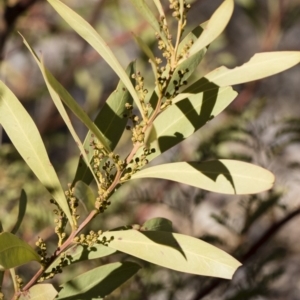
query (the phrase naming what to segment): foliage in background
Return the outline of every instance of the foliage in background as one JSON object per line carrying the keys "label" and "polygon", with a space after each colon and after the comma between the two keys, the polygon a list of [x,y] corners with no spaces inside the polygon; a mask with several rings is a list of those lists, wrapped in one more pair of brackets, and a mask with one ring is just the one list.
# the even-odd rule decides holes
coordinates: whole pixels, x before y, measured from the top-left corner
{"label": "foliage in background", "polygon": [[[151,130],[147,139],[148,145],[149,143],[151,147],[150,150],[153,146],[155,148],[156,146],[156,151],[155,153],[151,151],[149,153],[145,153],[148,154],[148,160],[152,159],[155,156],[160,152],[162,152],[169,148],[186,137],[192,133],[199,127],[205,124],[205,121],[209,120],[213,114],[214,117],[215,115],[215,114],[219,113],[220,108],[221,110],[224,109],[224,105],[219,108],[217,107],[217,103],[215,107],[216,111],[212,110],[213,108],[208,105],[207,110],[206,112],[203,108],[202,106],[201,110],[202,113],[202,108],[203,110],[203,114],[207,114],[207,115],[204,115],[204,120],[202,119],[201,118],[201,113],[196,114],[197,115],[192,115],[194,114],[193,110],[197,110],[195,109],[198,108],[199,102],[199,94],[194,100],[192,93],[199,92],[197,93],[201,94],[201,91],[208,91],[211,89],[212,89],[212,93],[211,91],[212,96],[208,94],[206,97],[207,97],[207,99],[212,101],[212,99],[216,98],[213,94],[218,95],[219,88],[215,85],[207,84],[207,80],[206,79],[208,79],[212,82],[215,80],[218,85],[222,86],[224,83],[224,85],[231,84],[235,84],[241,82],[241,74],[245,70],[246,70],[251,73],[251,62],[250,65],[244,65],[245,69],[243,70],[243,68],[241,69],[234,69],[236,70],[232,72],[225,69],[225,68],[221,71],[227,76],[223,78],[229,79],[228,78],[227,75],[231,73],[232,79],[231,83],[228,83],[228,80],[227,82],[222,79],[222,75],[221,73],[221,78],[219,74],[215,74],[214,72],[210,73],[205,79],[202,79],[202,81],[198,82],[197,85],[191,85],[191,87],[185,90],[182,91],[186,93],[188,92],[190,94],[177,95],[176,85],[177,87],[177,85],[182,79],[181,77],[184,77],[184,74],[180,75],[182,73],[178,73],[178,75],[175,74],[178,78],[175,78],[175,80],[173,80],[173,76],[174,76],[173,72],[172,72],[168,74],[166,82],[168,83],[166,84],[165,83],[163,79],[162,81],[163,83],[158,91],[162,93],[163,92],[171,93],[172,94],[174,99],[171,99],[173,98],[168,96],[171,94],[168,94],[166,101],[161,104],[166,106],[162,106],[163,109],[167,107],[170,103],[171,105],[171,100],[174,104],[174,102],[176,103],[175,107],[174,105],[169,107],[154,121],[154,129],[151,129]],[[98,130],[93,128],[93,124],[89,122],[86,115],[82,114],[82,113],[79,107],[75,105],[71,98],[70,98],[68,94],[66,94],[64,90],[59,86],[57,84],[53,78],[52,79],[50,72],[49,74],[45,68],[44,69],[43,63],[40,63],[37,58],[37,62],[39,63],[43,73],[45,79],[48,84],[48,88],[50,84],[50,93],[51,91],[54,98],[56,97],[59,101],[59,99],[55,94],[56,93],[60,94],[59,95],[71,109],[73,109],[79,118],[84,121],[84,122],[87,126],[93,133],[93,134],[99,138],[99,140],[103,142],[103,146],[108,148],[104,140],[102,140],[101,135],[96,131]],[[227,174],[227,179],[231,180],[231,187],[230,189],[230,184],[226,186],[227,185],[220,187],[218,184],[217,187],[214,183],[212,186],[214,187],[210,187],[205,183],[199,183],[196,179],[194,184],[203,188],[208,188],[212,190],[220,191],[220,188],[223,192],[227,187],[228,192],[230,193],[235,192],[239,192],[243,193],[246,192],[250,192],[244,188],[248,188],[248,184],[245,185],[244,182],[241,182],[235,181],[236,178],[232,178],[234,179],[235,183],[234,181],[235,186],[237,183],[237,186],[232,189],[232,180],[228,176]],[[155,171],[155,175],[153,176],[159,177],[165,178],[187,183],[185,179],[187,178],[185,178],[179,177],[174,175],[174,172],[172,172],[173,169],[170,169],[171,171],[167,172],[166,167],[163,167],[163,169],[159,168],[158,169],[161,173],[162,171],[162,175],[157,174],[156,170],[157,166],[153,169]],[[136,148],[137,151],[138,149],[141,145],[137,146],[135,145],[139,144],[136,142],[144,142],[144,137],[141,138],[137,133],[138,129],[139,129],[138,125],[140,125],[138,121],[133,119],[135,119],[135,117],[136,116],[132,117],[133,121],[133,125],[136,125],[132,128],[133,132],[133,142],[135,143],[134,148]],[[192,176],[197,175],[197,173],[195,170],[195,165],[199,171],[200,170],[205,174],[207,174],[207,170],[206,165],[201,165],[195,164],[197,165],[190,164],[192,165],[194,169],[192,169],[188,167],[183,164],[179,164],[180,167],[183,167],[182,166],[188,170]],[[42,176],[40,173],[41,179],[47,184],[45,184],[48,189],[53,193],[53,192],[57,193],[56,183],[53,187],[53,183],[49,183],[47,180],[49,179],[42,177],[46,175],[48,176],[49,175],[48,173],[46,174],[43,172]],[[199,46],[199,44],[201,45],[200,48],[200,52],[202,49],[201,47],[204,47],[205,47],[207,42],[207,36],[205,35],[201,35],[199,39],[198,41],[198,48]],[[151,172],[149,168],[148,170],[143,173],[143,171],[136,173],[137,174],[132,176],[141,177],[148,177],[152,176],[149,172]],[[173,125],[172,123],[174,120],[174,116],[178,116],[178,119],[182,122],[174,122],[174,124],[173,129],[170,125],[171,129],[167,128],[168,129],[163,128],[166,123],[170,123],[171,121],[171,125]],[[154,103],[152,101],[157,102],[161,101],[161,99],[159,95],[158,97],[153,93],[150,99],[150,104],[151,103]],[[144,113],[144,124],[141,124],[147,127],[147,122],[150,120],[147,120],[147,114],[145,114],[145,110],[143,110],[143,107],[141,112],[142,116]],[[74,224],[76,221],[76,217],[74,211],[75,211],[73,206],[73,212],[72,216],[69,216],[69,220]],[[221,164],[221,166],[215,163],[212,166],[220,168],[220,170],[224,175],[224,171],[222,169],[222,168],[224,169]],[[83,184],[80,184],[80,185],[77,190],[82,191],[82,189],[88,190],[87,189]],[[230,161],[225,163],[226,167],[230,168],[234,166]],[[247,79],[252,80],[258,78],[259,78],[260,75],[254,75],[254,77],[251,77],[251,76]],[[189,128],[191,127],[187,126],[187,122],[186,119],[193,124],[194,128]],[[61,242],[62,242],[64,238],[63,234],[65,233],[63,232],[57,232],[60,234],[60,238]],[[141,102],[139,106],[138,104],[139,104],[139,100],[141,100],[141,99],[138,99],[136,103],[139,107],[143,106],[143,103],[143,98]],[[296,64],[299,60],[298,54],[294,53],[295,55],[295,62]],[[39,248],[40,246],[43,251],[44,245],[43,241],[40,241]],[[203,103],[205,103],[205,94],[204,92],[203,98],[203,102],[201,103],[201,102],[199,103],[203,106],[205,106]],[[108,174],[110,176],[116,176],[112,178],[114,179],[117,178],[116,172],[111,174]],[[151,121],[152,116],[155,115],[155,110],[154,108],[154,113],[149,113],[150,119]],[[220,8],[222,8],[226,7],[226,5],[232,1],[225,1],[223,7]],[[257,58],[259,58],[259,56],[256,56],[256,61],[254,57],[253,61],[252,59],[252,63],[256,63],[257,62]],[[189,106],[192,104],[194,107],[190,114],[190,108]],[[186,116],[182,118],[182,111],[184,111],[186,112]],[[265,56],[262,55],[261,57],[263,62],[265,63]],[[130,253],[130,251],[132,250],[128,249],[130,250],[123,249],[124,252]],[[223,100],[225,98],[220,97],[220,100],[217,97],[217,101],[219,101]],[[113,241],[111,241],[110,246],[114,245],[116,243]],[[133,235],[137,235],[139,231],[134,231]],[[162,232],[161,235],[164,239],[164,241],[166,237]],[[114,246],[118,249],[120,249],[120,245],[116,244],[118,245]],[[277,57],[279,61],[282,58],[279,56],[275,56],[275,58]],[[3,114],[3,118],[8,116],[8,114]],[[84,157],[85,154],[85,151],[83,149],[82,153]],[[138,237],[134,236],[133,238],[136,242],[137,238]],[[238,179],[240,170],[239,169],[237,170],[238,174],[238,176],[237,177]],[[72,201],[73,201],[71,198],[71,209],[73,204],[74,207],[74,202],[72,205]],[[201,39],[202,37],[202,42],[204,45],[200,43],[199,43],[199,40],[200,40],[201,43]],[[124,232],[122,232],[122,237],[125,236],[127,235],[125,234],[124,236]],[[251,174],[250,173],[250,179],[254,177]],[[290,56],[291,60],[294,61],[294,58]],[[271,70],[269,74],[270,74],[275,71],[273,70]],[[272,59],[272,56],[270,55],[267,57]],[[202,179],[203,181],[203,177],[199,177],[200,181]],[[186,103],[183,103],[185,99],[187,99],[189,100],[184,102]],[[233,100],[234,99],[228,99],[229,102]],[[86,162],[89,162],[89,158],[88,159],[87,157]],[[101,210],[101,206],[97,207],[97,208]],[[105,274],[105,270],[102,270],[103,274]],[[167,112],[169,112],[170,117],[169,118]],[[77,232],[75,231],[76,229],[72,232],[76,232],[76,233],[80,231],[78,230]],[[285,65],[284,68],[288,67],[288,65]],[[170,81],[170,83],[169,84],[168,82],[168,77]],[[129,176],[127,176],[126,180],[129,179]],[[66,122],[68,122],[67,116],[66,118]],[[225,182],[221,182],[221,184],[227,183]],[[108,293],[107,291],[103,291],[104,293]],[[225,24],[228,20],[225,19]],[[285,53],[282,57],[286,56],[286,54]],[[282,65],[279,69],[281,70],[282,69]],[[144,101],[147,105],[147,101],[148,100]],[[59,106],[60,105],[58,100],[57,102]],[[139,165],[136,168],[142,167]],[[130,273],[128,273],[128,276],[131,276]],[[50,291],[51,287],[49,286],[48,285],[49,289]],[[187,61],[190,59],[188,58],[185,60]],[[75,139],[79,140],[77,138],[75,135]],[[128,165],[130,162],[130,160],[128,160]],[[54,1],[54,2],[59,3],[58,1]],[[109,157],[112,158],[114,161],[114,157]],[[219,12],[222,11],[222,9],[220,9]],[[173,69],[177,70],[176,69],[175,66]],[[222,163],[224,161],[218,161]],[[226,163],[229,163],[229,165],[226,165]],[[245,166],[247,165],[242,165],[241,163],[241,166]],[[131,172],[127,170],[128,172],[127,174]],[[266,180],[269,181],[271,181],[271,179]],[[80,242],[84,242],[84,238],[83,240]],[[89,275],[87,273],[87,279]],[[157,66],[155,66],[154,71],[156,67],[157,69]],[[59,252],[56,252],[56,256],[58,253]],[[132,254],[134,255],[136,253],[131,253]],[[148,257],[141,257],[144,258],[148,259],[146,258]],[[66,290],[69,288],[65,287]],[[211,27],[209,27],[205,28],[207,29]],[[22,129],[20,125],[19,127],[21,129]],[[34,170],[34,165],[33,167],[33,172]],[[103,172],[107,174],[108,172]],[[72,236],[72,234],[70,235],[73,237],[75,234]],[[196,44],[197,46],[197,43],[193,44],[195,45]],[[122,70],[119,71],[122,73]],[[127,82],[129,85],[128,79]],[[143,88],[142,86],[142,90],[144,91]],[[126,170],[126,167],[123,168]],[[146,256],[147,256],[147,252],[146,251]],[[189,64],[189,68],[191,68]],[[135,86],[139,86],[141,85],[137,85]],[[177,104],[176,102],[177,100],[178,102]],[[62,106],[60,106],[61,108],[62,110]],[[157,106],[155,107],[159,107],[161,106]],[[150,110],[151,112],[151,108],[150,106]],[[180,120],[180,116],[182,120]],[[179,135],[177,134],[179,131]],[[140,161],[136,161],[137,163]],[[219,18],[218,14],[217,17]],[[196,51],[195,56],[197,53]],[[241,71],[241,72],[240,74],[239,71]],[[131,92],[135,93],[134,91]],[[10,95],[12,99],[12,97],[10,94],[9,97]],[[175,111],[178,110],[179,112]],[[158,120],[156,123],[155,122],[157,120]],[[136,153],[131,152],[134,154]],[[174,165],[171,166],[175,166],[175,163]],[[113,183],[114,181],[110,182]],[[156,247],[155,245],[152,246]],[[213,24],[213,22],[210,23]],[[203,42],[203,39],[205,41]],[[209,40],[208,44],[210,42]],[[106,48],[105,52],[107,50]],[[108,54],[110,54],[109,51]],[[237,74],[237,75],[235,74],[236,72]],[[236,78],[234,77],[235,75],[236,77]],[[196,88],[196,89],[194,88],[195,86]],[[219,90],[222,91],[222,89]],[[166,93],[165,97],[167,95]],[[179,107],[180,111],[178,109]],[[107,124],[103,125],[106,126],[106,125]],[[26,155],[26,154],[27,153],[23,154]],[[134,155],[131,156],[134,157]],[[90,191],[89,194],[91,194]],[[63,204],[63,202],[60,203]],[[117,233],[114,234],[117,235]],[[94,236],[97,237],[97,235]],[[46,285],[45,287],[43,288],[46,288]],[[148,13],[150,12],[145,12]],[[213,16],[212,19],[213,21]],[[202,57],[202,52],[201,55]],[[289,61],[288,59],[287,62]],[[154,117],[153,120],[155,119]],[[196,122],[198,121],[199,123]],[[109,153],[104,153],[107,154]],[[208,166],[210,165],[209,163]],[[132,166],[131,169],[132,171]],[[208,170],[209,172],[209,167]],[[92,172],[93,174],[93,169]],[[82,173],[85,174],[87,173]],[[229,176],[231,175],[230,173]],[[86,178],[85,176],[84,179]],[[269,182],[268,185],[270,184]],[[241,190],[238,189],[240,188]],[[69,244],[64,244],[67,245]],[[51,278],[51,273],[50,276]],[[152,19],[151,21],[153,21]],[[170,72],[170,70],[168,71]],[[177,82],[177,84],[175,83]],[[54,89],[53,87],[54,85]],[[169,103],[168,101],[169,99]],[[214,101],[216,101],[215,99]],[[197,102],[198,100],[198,104]],[[191,104],[189,103],[191,102]],[[208,114],[206,113],[210,113]],[[119,115],[121,115],[120,113]],[[99,126],[101,126],[100,124]],[[143,128],[145,128],[144,126]],[[8,131],[7,129],[6,131]],[[100,150],[102,150],[101,148]],[[256,168],[255,170],[257,170]],[[110,178],[109,176],[108,178]],[[101,183],[103,183],[102,181]],[[208,183],[210,183],[209,181]],[[104,234],[103,236],[105,236]],[[128,236],[127,238],[129,238]],[[258,60],[259,62],[259,59]],[[171,69],[172,71],[172,68]],[[277,70],[278,72],[278,69]],[[178,76],[179,74],[179,77]],[[202,86],[201,85],[202,83]],[[202,87],[202,90],[201,89]],[[172,92],[169,92],[170,91]],[[226,104],[225,105],[226,107]],[[124,106],[123,107],[124,109]],[[116,109],[115,110],[116,112]],[[185,109],[187,110],[184,110]],[[101,127],[100,128],[101,130]],[[74,133],[73,134],[74,136]],[[134,135],[135,134],[137,135]],[[142,140],[139,140],[140,139]],[[118,161],[117,162],[118,164]],[[37,171],[38,173],[38,170]],[[101,179],[101,176],[100,177]],[[104,182],[105,184],[105,181]],[[87,196],[86,197],[87,199]],[[106,199],[105,200],[106,202]],[[179,236],[178,237],[179,239]],[[70,240],[71,242],[71,239]],[[32,291],[33,293],[33,290]]]}

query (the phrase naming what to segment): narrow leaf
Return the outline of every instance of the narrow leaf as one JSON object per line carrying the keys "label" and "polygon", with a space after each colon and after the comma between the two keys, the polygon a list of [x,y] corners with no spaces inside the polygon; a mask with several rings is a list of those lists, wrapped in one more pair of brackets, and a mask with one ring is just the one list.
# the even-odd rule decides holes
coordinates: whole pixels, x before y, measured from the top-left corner
{"label": "narrow leaf", "polygon": [[83,110],[69,93],[65,89],[54,77],[45,67],[43,61],[41,61],[41,69],[48,87],[50,85],[53,90],[59,97],[69,108],[78,118],[95,136],[100,143],[110,152],[110,148],[106,141],[105,136],[101,133],[99,129],[92,121],[89,117]]}
{"label": "narrow leaf", "polygon": [[56,296],[58,293],[56,289],[54,288],[52,284],[37,284],[33,286],[26,292],[26,294],[21,296],[19,299],[22,300],[42,300],[40,299],[47,300],[54,300]]}
{"label": "narrow leaf", "polygon": [[[60,96],[61,93],[68,93],[64,89],[56,80],[53,76],[42,64],[34,51],[27,42],[23,36],[24,43],[31,53],[33,57],[38,65],[41,71],[52,99],[59,112],[70,132],[80,151],[82,155],[90,169],[91,168],[87,154],[74,128],[73,127],[68,115],[62,103]],[[48,78],[52,79],[50,84]],[[52,83],[56,88],[55,90],[52,86]],[[95,179],[97,183],[97,178],[94,176]],[[92,169],[90,174],[94,174],[92,171]],[[56,89],[59,91],[57,93]]]}
{"label": "narrow leaf", "polygon": [[258,53],[253,56],[248,62],[239,67],[233,69],[229,69],[223,66],[216,69],[205,76],[206,79],[220,86],[226,86],[238,84],[256,80],[270,76],[279,73],[288,69],[294,66],[300,62],[300,51],[283,51],[279,52],[272,52]]}
{"label": "narrow leaf", "polygon": [[25,44],[30,51],[37,62],[41,70],[48,88],[51,94],[56,93],[57,95],[69,108],[88,129],[95,135],[98,140],[106,149],[110,150],[109,146],[106,142],[105,138],[98,128],[78,104],[74,99],[46,68],[42,60],[41,62],[27,42],[23,36],[23,40]]}
{"label": "narrow leaf", "polygon": [[137,94],[131,82],[126,74],[124,70],[106,43],[99,35],[94,28],[81,17],[72,10],[67,6],[58,0],[47,0],[51,5],[64,20],[85,40],[96,50],[120,78],[130,93],[136,104],[141,113],[143,112],[142,107]]}
{"label": "narrow leaf", "polygon": [[126,230],[122,231],[106,232],[99,238],[104,237],[110,241],[108,245],[109,247],[164,267],[183,272],[200,275],[217,277],[230,279],[236,270],[241,264],[232,257],[223,251],[207,243],[195,238],[179,234],[161,231],[148,231]]}
{"label": "narrow leaf", "polygon": [[208,21],[205,29],[203,33],[195,43],[194,43],[189,52],[191,56],[192,55],[209,45],[213,41],[223,32],[229,21],[232,15],[234,7],[234,0],[225,0],[213,14],[209,21]]}
{"label": "narrow leaf", "polygon": [[138,172],[131,177],[132,179],[143,178],[159,178],[171,180],[197,187],[205,190],[227,194],[252,194],[261,192],[270,189],[274,183],[274,175],[267,170],[255,165],[239,161],[229,160],[216,160],[199,163],[195,162],[185,162],[166,164],[151,167]]}
{"label": "narrow leaf", "polygon": [[38,254],[26,243],[14,235],[8,232],[2,232],[0,235],[0,264],[4,269],[8,269],[16,267],[27,263],[31,261],[35,261],[40,262],[40,258]]}
{"label": "narrow leaf", "polygon": [[33,172],[41,182],[48,190],[63,210],[71,224],[73,224],[72,219],[65,196],[56,173],[50,161],[39,132],[30,116],[15,96],[1,80],[0,82],[0,122],[12,142],[20,154]]}
{"label": "narrow leaf", "polygon": [[146,221],[142,226],[142,229],[146,231],[165,231],[172,232],[173,230],[171,221],[165,218],[158,217]]}
{"label": "narrow leaf", "polygon": [[25,215],[27,203],[27,196],[24,190],[22,189],[19,201],[19,209],[18,214],[17,221],[15,225],[11,231],[12,234],[16,234],[20,226]]}
{"label": "narrow leaf", "polygon": [[[150,161],[160,154],[174,146],[188,137],[225,109],[234,99],[237,94],[231,87],[220,88],[210,82],[207,89],[203,92],[189,96],[189,97],[175,103],[158,116],[153,123],[153,125],[146,139],[146,143],[150,149],[154,148],[155,152],[146,157]],[[140,153],[138,150],[137,157]]]}
{"label": "narrow leaf", "polygon": [[67,282],[60,286],[61,290],[59,291],[58,298],[59,300],[66,299],[70,300],[74,299],[79,300],[84,300],[93,298],[102,299],[126,281],[136,273],[140,268],[140,266],[134,263],[130,262],[125,262],[121,263],[117,262],[98,267],[82,274]]}
{"label": "narrow leaf", "polygon": [[[133,99],[128,91],[122,81],[120,81],[115,91],[110,95],[102,108],[96,117],[94,122],[104,136],[105,143],[109,145],[109,148],[113,151],[117,145],[123,133],[127,123],[128,118],[124,117],[125,114],[129,114],[126,108],[126,103],[132,105]],[[79,179],[88,184],[93,180],[93,175],[82,158],[80,158],[73,183],[73,186]],[[93,156],[93,147],[91,146],[91,142],[94,138],[92,132],[89,131],[84,141],[83,145],[86,152],[88,161],[90,162]],[[131,76],[136,73],[135,62],[129,64],[126,70],[126,73],[134,85],[135,80]]]}

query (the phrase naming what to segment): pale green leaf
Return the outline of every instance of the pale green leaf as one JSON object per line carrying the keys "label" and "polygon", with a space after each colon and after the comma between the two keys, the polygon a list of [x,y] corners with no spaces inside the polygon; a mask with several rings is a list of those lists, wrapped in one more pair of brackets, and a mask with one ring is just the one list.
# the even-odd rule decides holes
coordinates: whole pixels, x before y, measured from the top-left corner
{"label": "pale green leaf", "polygon": [[111,150],[107,142],[105,137],[94,123],[84,111],[80,106],[68,92],[54,77],[44,65],[43,61],[41,61],[41,70],[43,74],[44,78],[49,90],[50,94],[56,93],[56,94],[69,108],[77,117],[93,134],[97,139],[104,147],[107,151]]}
{"label": "pale green leaf", "polygon": [[155,17],[150,9],[146,3],[145,0],[130,0],[131,2],[139,12],[142,16],[149,24],[155,31],[155,32],[159,34],[159,35],[166,45],[170,44],[169,43],[156,17]]}
{"label": "pale green leaf", "polygon": [[106,232],[99,239],[105,237],[108,242],[109,247],[164,267],[183,272],[200,275],[217,277],[230,279],[236,270],[241,264],[231,256],[223,251],[201,240],[191,237],[175,233],[160,231],[147,231],[126,230],[122,231]]}
{"label": "pale green leaf", "polygon": [[[80,151],[88,166],[91,170],[91,174],[95,175],[92,171],[86,151],[86,150],[82,144],[80,139],[77,134],[63,105],[61,100],[61,96],[62,97],[69,93],[62,87],[48,70],[44,66],[40,61],[33,49],[32,49],[23,36],[22,37],[24,43],[31,53],[41,71],[48,89],[54,103],[64,121],[70,132]],[[94,176],[95,179],[97,183],[97,178]]]}
{"label": "pale green leaf", "polygon": [[[43,61],[40,61],[37,56],[29,45],[23,37],[25,44],[31,52],[38,63],[38,67],[39,66],[43,75],[48,88],[51,95],[56,94],[54,98],[58,98],[64,102],[69,108],[78,118],[95,136],[102,145],[110,152],[110,148],[106,141],[105,136],[101,133],[99,129],[92,121],[84,111],[78,104],[74,99],[68,92],[54,77],[44,65]],[[56,105],[56,101],[55,102]]]}
{"label": "pale green leaf", "polygon": [[205,76],[206,79],[220,86],[226,86],[238,84],[256,80],[270,76],[279,73],[288,69],[294,66],[300,62],[300,51],[283,51],[279,52],[272,52],[258,53],[253,56],[248,62],[239,67],[233,69],[229,69],[223,66],[216,69]]}
{"label": "pale green leaf", "polygon": [[92,26],[76,13],[67,6],[58,0],[47,0],[51,5],[64,20],[85,40],[96,50],[114,71],[119,77],[126,87],[130,93],[140,111],[143,112],[138,96],[132,84],[125,71],[120,64],[110,49],[107,44],[100,36]]}
{"label": "pale green leaf", "polygon": [[234,7],[234,0],[225,0],[213,14],[209,21],[208,21],[205,29],[203,33],[190,49],[189,54],[192,55],[209,45],[213,41],[223,32],[229,21],[232,15]]}
{"label": "pale green leaf", "polygon": [[66,253],[69,259],[70,257],[68,264],[71,264],[79,262],[85,260],[89,260],[101,258],[115,253],[117,251],[101,244],[94,244],[94,245],[90,247],[79,245],[75,245],[75,247],[70,249],[66,252]]}
{"label": "pale green leaf", "polygon": [[[188,137],[225,109],[235,98],[237,94],[231,87],[218,88],[216,85],[209,83],[207,89],[203,92],[189,96],[189,97],[177,102],[168,108],[156,118],[150,131],[146,138],[146,143],[150,149],[154,148],[155,152],[146,157],[150,161],[160,154],[174,146]],[[137,154],[137,157],[140,153],[141,149]]]}
{"label": "pale green leaf", "polygon": [[60,206],[72,224],[73,224],[72,219],[65,196],[56,173],[50,161],[41,137],[37,128],[32,119],[24,108],[15,96],[1,80],[0,82],[0,122],[12,142],[20,154],[33,172],[41,182],[48,190]]}
{"label": "pale green leaf", "polygon": [[[128,115],[128,111],[125,106],[126,103],[132,105],[133,99],[128,91],[122,81],[120,81],[115,91],[113,91],[96,117],[94,122],[103,135],[106,143],[113,152],[123,133],[129,118],[123,116],[126,114]],[[74,185],[79,180],[81,180],[89,185],[93,178],[92,174],[82,158],[80,158],[73,183]],[[89,131],[84,141],[83,145],[89,162],[90,162],[93,156],[93,147],[90,142],[95,139],[91,131]],[[126,73],[134,85],[135,79],[131,76],[136,73],[135,65],[135,61],[129,64],[126,70]]]}
{"label": "pale green leaf", "polygon": [[56,289],[54,288],[52,284],[46,284],[42,283],[44,284],[37,284],[33,286],[27,291],[26,290],[26,294],[21,296],[19,299],[20,300],[54,300],[56,296],[58,293]]}
{"label": "pale green leaf", "polygon": [[35,261],[40,262],[40,258],[38,254],[26,243],[14,235],[8,232],[2,232],[0,235],[0,264],[4,269],[8,269],[16,267],[27,263],[31,261]]}
{"label": "pale green leaf", "polygon": [[229,160],[216,160],[199,163],[197,162],[184,162],[165,164],[148,168],[138,172],[131,177],[132,179],[145,178],[159,178],[171,180],[197,187],[209,191],[227,194],[252,194],[261,192],[270,189],[274,183],[274,176],[272,173],[265,169],[255,165],[239,161]]}
{"label": "pale green leaf", "polygon": [[12,234],[16,234],[20,226],[25,215],[27,203],[27,196],[24,190],[22,189],[19,201],[19,209],[18,214],[17,221],[12,230],[11,231]]}
{"label": "pale green leaf", "polygon": [[171,221],[165,218],[159,217],[158,217],[146,221],[142,226],[142,230],[149,231],[165,231],[172,232],[173,230]]}
{"label": "pale green leaf", "polygon": [[102,299],[109,294],[114,290],[121,285],[131,277],[140,269],[140,266],[134,263],[130,262],[125,262],[121,263],[117,262],[98,267],[84,273],[65,283],[60,286],[61,290],[59,292],[57,299],[62,300],[62,299],[69,300],[85,300],[93,298]]}
{"label": "pale green leaf", "polygon": [[[72,264],[88,260],[96,259],[101,258],[113,254],[117,251],[116,250],[105,246],[102,244],[94,244],[94,245],[90,247],[81,245],[78,244],[71,247],[63,254],[64,260],[64,267],[66,267]],[[52,268],[54,268],[59,265],[60,261],[60,258],[62,258],[62,255],[59,257],[48,267],[47,272],[51,272]]]}

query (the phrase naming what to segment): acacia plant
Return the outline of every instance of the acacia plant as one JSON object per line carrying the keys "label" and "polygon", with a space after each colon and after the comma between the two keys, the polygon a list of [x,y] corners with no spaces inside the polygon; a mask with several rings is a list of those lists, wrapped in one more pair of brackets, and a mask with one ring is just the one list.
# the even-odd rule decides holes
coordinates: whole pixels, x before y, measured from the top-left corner
{"label": "acacia plant", "polygon": [[[138,43],[149,59],[154,75],[153,85],[145,87],[144,78],[132,61],[125,71],[105,42],[87,22],[59,0],[47,1],[70,26],[97,51],[118,76],[120,81],[116,89],[108,98],[104,106],[93,121],[54,77],[24,38],[24,42],[40,69],[51,96],[79,149],[80,158],[74,179],[65,192],[51,163],[39,133],[32,119],[14,95],[4,83],[0,81],[0,122],[14,146],[40,181],[51,195],[55,218],[54,230],[58,237],[56,248],[52,254],[48,254],[46,241],[40,236],[36,243],[37,251],[16,235],[25,212],[26,204],[25,190],[21,193],[18,218],[14,227],[10,230],[1,225],[0,248],[1,281],[5,272],[10,272],[15,289],[13,299],[86,299],[103,298],[140,270],[139,264],[127,261],[111,263],[99,266],[57,286],[45,281],[64,271],[69,265],[114,254],[119,251],[173,270],[195,274],[230,279],[240,265],[238,261],[223,251],[199,239],[172,232],[171,222],[163,218],[152,219],[139,226],[129,226],[104,232],[102,228],[95,228],[86,234],[82,233],[94,218],[99,218],[109,208],[112,195],[123,185],[132,180],[142,178],[158,178],[176,181],[210,191],[228,194],[249,194],[261,192],[272,187],[274,180],[272,173],[258,166],[233,160],[217,160],[202,162],[179,162],[146,167],[148,163],[165,151],[187,138],[221,112],[234,100],[237,94],[231,86],[269,76],[287,69],[297,64],[300,59],[300,52],[276,52],[255,54],[250,61],[232,70],[222,66],[191,83],[189,79],[205,55],[211,42],[219,36],[230,20],[234,6],[234,0],[225,0],[208,21],[198,26],[189,33],[185,32],[188,11],[190,7],[186,0],[169,0],[172,16],[167,18],[159,0],[152,0],[158,11],[152,12],[144,0],[130,0],[154,30],[158,46],[158,54],[154,55],[150,48],[137,36]],[[37,261],[41,267],[32,278],[25,282],[18,276],[15,268],[31,261]],[[132,148],[126,157],[122,157],[114,151],[125,129],[131,131]],[[83,142],[79,139],[65,109],[66,105],[89,130]],[[79,220],[78,209],[81,202],[94,202],[94,208]],[[174,35],[167,23],[174,17],[178,25]],[[92,190],[93,185],[97,187],[97,191]]]}

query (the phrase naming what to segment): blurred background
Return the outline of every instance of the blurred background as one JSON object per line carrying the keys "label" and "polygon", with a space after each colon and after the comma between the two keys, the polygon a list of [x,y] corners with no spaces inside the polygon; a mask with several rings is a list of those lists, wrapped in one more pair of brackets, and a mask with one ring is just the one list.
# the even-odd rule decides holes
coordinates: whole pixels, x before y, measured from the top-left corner
{"label": "blurred background", "polygon": [[[222,299],[226,300],[267,299],[300,300],[300,241],[299,237],[300,195],[300,64],[290,70],[266,79],[233,87],[240,95],[224,112],[185,141],[154,160],[152,164],[180,161],[202,161],[214,158],[231,158],[251,162],[271,170],[276,176],[276,184],[271,191],[252,196],[230,196],[211,193],[191,187],[163,180],[145,180],[128,184],[118,190],[114,197],[110,209],[93,221],[90,228],[106,230],[116,227],[131,224],[141,224],[150,218],[163,217],[171,219],[175,231],[201,238],[232,254],[244,264],[236,273],[232,281],[213,279],[176,272],[139,261],[144,268],[134,277],[106,299],[151,300],[175,300]],[[93,119],[111,92],[115,89],[118,78],[95,51],[90,47],[59,17],[45,0],[0,0],[0,78],[8,85],[32,116],[42,136],[52,162],[65,188],[73,179],[77,165],[79,151],[51,100],[38,68],[22,42],[19,32],[23,35],[39,55],[43,57],[48,68],[84,108]],[[232,19],[224,32],[210,47],[194,78],[202,76],[220,65],[225,65],[231,68],[242,64],[257,52],[274,51],[300,51],[300,0],[235,0],[235,8]],[[39,235],[49,242],[49,252],[54,249],[56,237],[53,233],[53,208],[49,202],[49,195],[14,149],[4,131],[2,129],[0,152],[0,218],[5,230],[11,229],[16,219],[21,188],[25,190],[28,196],[27,213],[18,235],[33,246]],[[137,59],[137,68],[145,78],[148,90],[154,86],[149,63],[134,41],[132,33],[143,38],[153,50],[157,51],[156,41],[152,30],[136,11],[128,0],[65,0],[64,2],[92,24],[108,44],[124,67],[131,61]],[[194,0],[188,16],[187,32],[208,19],[222,1]],[[67,280],[70,275],[78,274],[99,264],[99,261],[92,261],[69,269],[60,279]],[[126,157],[131,145],[128,131],[120,141],[117,152]],[[86,128],[70,113],[72,122],[81,138],[85,138]],[[25,281],[38,266],[32,265],[32,269],[20,268],[19,272]],[[100,263],[126,259],[137,260],[123,255],[116,255],[103,259]],[[10,278],[5,278],[4,286],[7,290],[11,287]],[[165,10],[169,12],[169,1],[161,0]],[[87,212],[82,205],[81,216],[85,216]]]}

